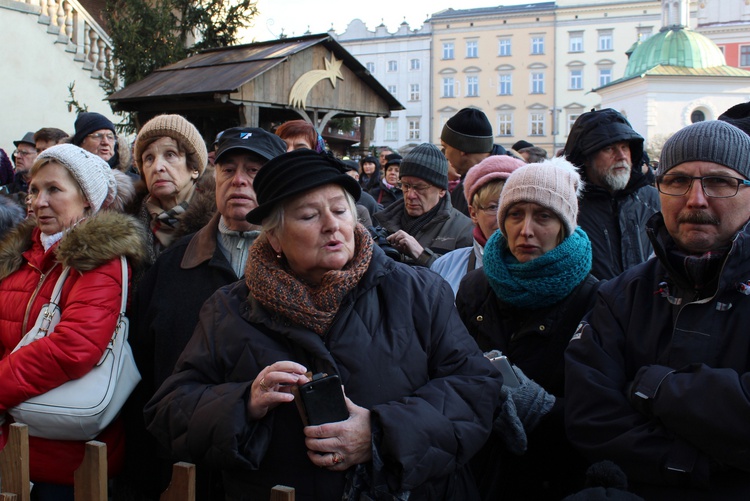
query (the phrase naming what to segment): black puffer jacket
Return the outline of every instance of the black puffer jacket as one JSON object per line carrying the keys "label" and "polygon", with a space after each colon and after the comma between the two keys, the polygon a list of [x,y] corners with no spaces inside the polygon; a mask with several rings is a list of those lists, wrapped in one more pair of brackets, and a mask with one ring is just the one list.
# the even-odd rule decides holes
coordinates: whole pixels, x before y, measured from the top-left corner
{"label": "black puffer jacket", "polygon": [[551,306],[538,309],[520,309],[500,301],[490,286],[483,268],[469,272],[463,279],[456,300],[456,306],[464,323],[483,351],[499,349],[530,378],[556,397],[554,408],[528,436],[528,449],[524,455],[519,457],[508,451],[497,438],[493,437],[473,462],[475,474],[483,499],[490,500],[556,500],[583,488],[586,463],[565,438],[563,418],[564,386],[564,352],[579,322],[593,304],[594,295],[599,283],[592,275],[588,275],[565,299]]}
{"label": "black puffer jacket", "polygon": [[[694,286],[685,287],[686,275],[671,266],[665,250],[671,239],[666,234],[662,217],[659,213],[648,223],[654,234],[657,257],[602,285],[592,310],[584,320],[566,352],[566,425],[570,440],[593,460],[609,459],[621,466],[627,475],[632,490],[649,500],[727,500],[750,499],[750,391],[750,337],[746,333],[750,320],[750,297],[739,291],[738,284],[750,281],[750,231],[747,225],[738,234],[722,267],[716,291],[698,300]],[[627,398],[636,391],[643,393],[649,399]],[[632,402],[642,402],[638,410]]]}
{"label": "black puffer jacket", "polygon": [[322,337],[268,312],[253,299],[243,281],[221,289],[204,305],[196,332],[183,353],[175,371],[146,408],[147,428],[181,459],[206,461],[223,469],[228,499],[268,499],[270,488],[279,483],[295,487],[297,500],[341,500],[346,475],[315,467],[307,458],[301,421],[294,403],[280,405],[258,422],[248,419],[247,400],[252,381],[263,368],[279,360],[295,360],[312,371],[340,374],[347,395],[356,404],[372,410],[373,442],[385,464],[382,468],[373,467],[372,481],[391,491],[411,491],[411,499],[474,499],[473,485],[466,465],[488,437],[501,386],[501,377],[485,359],[464,328],[453,305],[453,293],[447,283],[428,270],[412,268],[391,260],[376,246],[370,267],[354,290],[344,300],[332,328]]}
{"label": "black puffer jacket", "polygon": [[[623,115],[611,108],[581,114],[571,129],[564,153],[569,161],[578,167],[585,185],[582,199],[579,203],[578,223],[588,235],[592,245],[593,262],[591,273],[600,280],[613,278],[630,268],[645,261],[652,254],[652,247],[646,235],[646,223],[651,216],[661,209],[657,190],[648,184],[647,178],[642,174],[640,163],[643,156],[643,138],[634,130]],[[613,194],[607,190],[588,182],[585,170],[585,163],[590,156],[607,146],[624,140],[629,143],[632,162],[631,176],[626,188]]]}

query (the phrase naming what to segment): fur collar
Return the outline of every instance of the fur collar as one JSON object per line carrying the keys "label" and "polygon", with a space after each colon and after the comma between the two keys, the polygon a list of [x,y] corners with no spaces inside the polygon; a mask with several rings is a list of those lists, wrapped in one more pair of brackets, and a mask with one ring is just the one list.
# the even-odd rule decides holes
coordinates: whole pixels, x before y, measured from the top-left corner
{"label": "fur collar", "polygon": [[[136,219],[121,213],[112,211],[103,211],[83,221],[66,233],[54,251],[56,261],[79,272],[91,271],[112,259],[123,255],[130,259],[132,267],[141,267],[147,258],[146,231]],[[24,262],[22,253],[31,248],[36,223],[31,219],[24,222],[5,236],[0,243],[0,280],[19,269]]]}

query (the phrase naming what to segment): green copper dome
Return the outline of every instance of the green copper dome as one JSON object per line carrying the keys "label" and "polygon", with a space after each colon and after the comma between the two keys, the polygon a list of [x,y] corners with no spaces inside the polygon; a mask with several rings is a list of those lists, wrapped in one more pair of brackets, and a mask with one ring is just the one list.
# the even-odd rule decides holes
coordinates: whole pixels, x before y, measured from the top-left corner
{"label": "green copper dome", "polygon": [[623,79],[640,75],[659,65],[672,66],[698,69],[726,65],[724,55],[714,42],[703,35],[682,27],[669,27],[650,37],[635,47],[627,65]]}

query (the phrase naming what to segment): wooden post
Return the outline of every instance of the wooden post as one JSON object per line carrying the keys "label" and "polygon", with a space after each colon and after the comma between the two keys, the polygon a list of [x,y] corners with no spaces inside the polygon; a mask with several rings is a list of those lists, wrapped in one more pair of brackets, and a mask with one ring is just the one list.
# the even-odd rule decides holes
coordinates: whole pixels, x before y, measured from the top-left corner
{"label": "wooden post", "polygon": [[107,486],[107,449],[106,444],[96,441],[88,441],[86,445],[84,458],[82,463],[74,474],[74,493],[76,501],[107,501],[108,497]]}
{"label": "wooden post", "polygon": [[17,500],[17,496],[15,494],[5,493],[0,493],[0,501],[15,501]]}
{"label": "wooden post", "polygon": [[272,488],[270,501],[295,501],[295,489],[287,486],[278,485]]}
{"label": "wooden post", "polygon": [[160,497],[160,501],[195,501],[195,492],[196,476],[195,465],[184,462],[179,462],[173,465],[172,476],[168,487]]}
{"label": "wooden post", "polygon": [[4,500],[16,499],[20,501],[30,501],[29,455],[28,428],[25,424],[14,423],[9,426],[8,440],[5,447],[0,453],[0,475],[2,482],[2,491],[6,494]]}

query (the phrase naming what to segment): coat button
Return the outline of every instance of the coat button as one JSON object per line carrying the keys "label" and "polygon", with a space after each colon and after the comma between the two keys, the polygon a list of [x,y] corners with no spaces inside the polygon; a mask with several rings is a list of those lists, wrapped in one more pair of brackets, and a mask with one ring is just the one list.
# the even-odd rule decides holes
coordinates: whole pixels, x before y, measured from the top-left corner
{"label": "coat button", "polygon": [[482,315],[478,315],[476,318],[476,319],[478,322],[482,322],[483,321],[483,317]]}
{"label": "coat button", "polygon": [[544,325],[540,325],[539,328],[540,331],[544,331],[545,330],[545,326]]}

